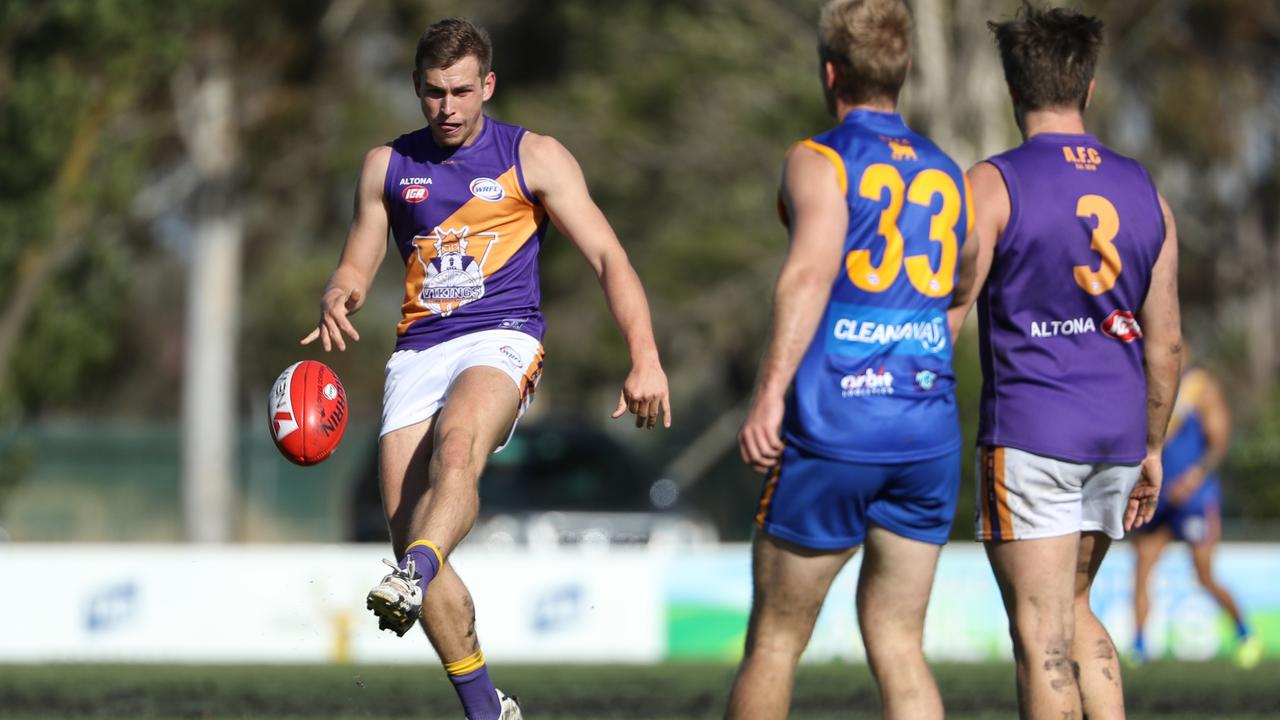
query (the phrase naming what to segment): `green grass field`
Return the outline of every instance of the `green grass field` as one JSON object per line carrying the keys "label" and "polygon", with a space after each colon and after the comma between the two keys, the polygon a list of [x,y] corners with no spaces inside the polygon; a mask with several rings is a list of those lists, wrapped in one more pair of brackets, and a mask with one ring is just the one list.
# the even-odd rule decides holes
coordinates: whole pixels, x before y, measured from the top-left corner
{"label": "green grass field", "polygon": [[[210,667],[131,665],[20,666],[0,665],[0,717],[9,720],[62,720],[66,718],[134,718],[150,720],[258,718],[305,720],[400,720],[461,717],[452,690],[439,669],[403,666]],[[529,720],[719,718],[734,668],[724,665],[675,665],[651,666],[494,666],[493,673],[501,688],[520,697]],[[1258,720],[1280,716],[1280,663],[1266,664],[1248,673],[1222,663],[1181,664],[1165,662],[1126,671],[1125,680],[1130,718],[1153,718]],[[810,720],[877,718],[879,702],[866,668],[860,665],[805,665],[799,672],[791,718]],[[935,667],[949,716],[954,720],[1009,718],[1016,714],[1010,664],[949,665]]]}

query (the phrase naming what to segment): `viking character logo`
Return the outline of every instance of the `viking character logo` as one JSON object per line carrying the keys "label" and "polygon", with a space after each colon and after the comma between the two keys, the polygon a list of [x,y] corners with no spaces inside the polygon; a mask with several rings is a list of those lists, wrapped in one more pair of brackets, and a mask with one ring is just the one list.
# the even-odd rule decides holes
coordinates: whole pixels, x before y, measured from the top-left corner
{"label": "viking character logo", "polygon": [[[437,226],[431,235],[414,237],[417,261],[422,265],[424,277],[416,302],[436,315],[447,316],[462,305],[482,298],[485,291],[484,264],[499,234],[491,232],[470,235],[468,226],[460,229],[443,229]],[[483,254],[478,260],[468,252],[475,238],[487,240]]]}

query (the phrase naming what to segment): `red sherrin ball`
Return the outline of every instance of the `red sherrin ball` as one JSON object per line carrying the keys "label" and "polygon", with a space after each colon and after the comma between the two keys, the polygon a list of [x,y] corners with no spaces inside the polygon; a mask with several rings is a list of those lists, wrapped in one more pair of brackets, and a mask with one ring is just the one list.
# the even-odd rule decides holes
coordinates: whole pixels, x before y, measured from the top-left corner
{"label": "red sherrin ball", "polygon": [[276,446],[287,459],[299,465],[312,465],[322,461],[331,455],[341,441],[347,421],[348,407],[345,391],[337,375],[326,365],[318,361],[306,360],[291,365],[277,379],[270,394],[268,406],[269,429]]}

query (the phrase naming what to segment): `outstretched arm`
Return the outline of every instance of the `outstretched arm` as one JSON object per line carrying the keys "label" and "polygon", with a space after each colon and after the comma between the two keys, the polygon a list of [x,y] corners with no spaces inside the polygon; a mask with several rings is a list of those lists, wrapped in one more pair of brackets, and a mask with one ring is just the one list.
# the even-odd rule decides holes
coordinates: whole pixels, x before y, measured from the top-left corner
{"label": "outstretched arm", "polygon": [[790,220],[790,247],[775,287],[770,335],[759,372],[748,416],[739,434],[740,451],[744,461],[758,471],[766,472],[778,461],[783,449],[780,435],[785,403],[785,394],[818,327],[836,277],[842,266],[841,258],[848,224],[848,205],[835,167],[829,159],[813,150],[797,144],[788,154],[783,172],[782,195]]}
{"label": "outstretched arm", "polygon": [[552,137],[528,133],[521,140],[520,155],[526,183],[542,203],[557,228],[577,247],[598,277],[608,305],[626,341],[633,366],[623,385],[618,406],[612,416],[616,418],[629,411],[635,415],[637,427],[655,427],[661,412],[664,427],[670,427],[672,420],[667,379],[662,369],[652,327],[649,308],[643,287],[623,248],[604,215],[591,198],[580,166],[570,152]]}
{"label": "outstretched arm", "polygon": [[948,320],[954,342],[989,273],[996,243],[1008,223],[1011,207],[1008,192],[1001,173],[990,163],[983,162],[976,165],[967,173],[969,205],[972,226],[961,249],[959,277],[948,313]]}
{"label": "outstretched arm", "polygon": [[366,153],[355,197],[353,219],[338,265],[326,286],[321,299],[321,316],[316,328],[301,340],[301,344],[309,344],[319,338],[326,353],[336,346],[338,350],[345,350],[344,333],[358,342],[360,336],[348,318],[363,306],[367,292],[386,253],[389,218],[383,195],[383,187],[391,152],[389,146],[381,146]]}
{"label": "outstretched arm", "polygon": [[1153,270],[1147,297],[1139,313],[1139,322],[1144,334],[1144,366],[1147,388],[1147,457],[1143,460],[1141,475],[1130,496],[1125,518],[1125,530],[1137,528],[1149,522],[1155,510],[1163,475],[1161,452],[1178,388],[1182,347],[1179,304],[1177,293],[1177,234],[1173,216],[1162,196],[1160,202],[1166,228],[1165,239]]}

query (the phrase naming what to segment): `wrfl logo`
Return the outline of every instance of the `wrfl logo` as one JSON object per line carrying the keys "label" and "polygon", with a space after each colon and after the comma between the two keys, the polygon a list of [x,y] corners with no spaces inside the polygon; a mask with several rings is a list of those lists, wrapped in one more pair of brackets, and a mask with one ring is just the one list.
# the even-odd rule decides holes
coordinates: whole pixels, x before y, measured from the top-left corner
{"label": "wrfl logo", "polygon": [[496,202],[502,200],[505,196],[505,192],[501,184],[490,178],[476,178],[469,184],[470,192],[476,197],[483,200],[491,202]]}

